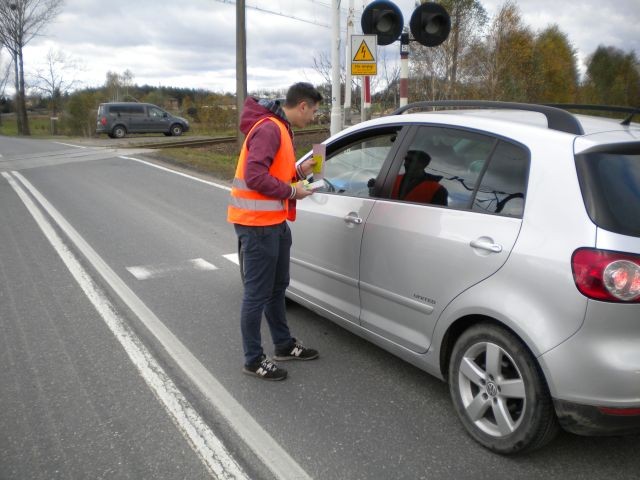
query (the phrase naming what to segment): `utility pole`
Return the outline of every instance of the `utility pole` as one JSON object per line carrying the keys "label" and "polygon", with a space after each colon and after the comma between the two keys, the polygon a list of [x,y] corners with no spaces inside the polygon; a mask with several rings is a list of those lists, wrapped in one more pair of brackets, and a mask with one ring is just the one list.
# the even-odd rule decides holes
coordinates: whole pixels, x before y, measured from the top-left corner
{"label": "utility pole", "polygon": [[400,107],[404,106],[408,104],[408,89],[409,53],[410,49],[409,42],[410,41],[409,34],[405,26],[405,32],[401,34],[400,41],[401,45],[400,46],[401,69],[400,74]]}
{"label": "utility pole", "polygon": [[246,56],[246,33],[245,10],[245,0],[236,0],[236,95],[237,127],[238,127],[237,140],[238,148],[241,149],[244,139],[244,135],[239,131],[240,123],[240,118],[245,99],[247,95],[247,79]]}
{"label": "utility pole", "polygon": [[347,23],[347,30],[345,46],[345,96],[344,107],[343,128],[351,124],[351,101],[352,103],[351,94],[351,69],[350,67],[352,59],[351,42],[351,36],[353,32],[354,4],[354,0],[349,0]]}
{"label": "utility pole", "polygon": [[339,46],[340,24],[340,0],[332,0],[331,9],[332,7],[332,27],[331,50],[332,74],[332,94],[331,105],[330,128],[330,134],[333,135],[339,132],[341,128],[340,84],[340,63]]}

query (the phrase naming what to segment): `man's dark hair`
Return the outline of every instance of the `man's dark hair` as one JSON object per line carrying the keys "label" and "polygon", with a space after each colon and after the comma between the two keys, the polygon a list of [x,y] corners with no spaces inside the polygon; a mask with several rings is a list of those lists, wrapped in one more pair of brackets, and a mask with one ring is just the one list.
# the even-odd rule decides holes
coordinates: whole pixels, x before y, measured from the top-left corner
{"label": "man's dark hair", "polygon": [[295,108],[300,102],[304,101],[314,105],[322,101],[323,98],[319,91],[311,84],[306,82],[300,82],[292,85],[287,92],[285,105],[289,108]]}
{"label": "man's dark hair", "polygon": [[421,150],[408,150],[407,152],[407,156],[411,156],[412,159],[418,160],[428,165],[431,160],[431,156],[426,152]]}

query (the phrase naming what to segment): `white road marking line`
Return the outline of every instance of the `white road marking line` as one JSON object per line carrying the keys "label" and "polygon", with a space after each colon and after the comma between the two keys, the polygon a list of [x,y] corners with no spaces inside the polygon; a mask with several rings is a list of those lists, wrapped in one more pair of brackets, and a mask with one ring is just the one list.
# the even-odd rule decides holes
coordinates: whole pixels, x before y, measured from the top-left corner
{"label": "white road marking line", "polygon": [[192,270],[207,271],[217,270],[217,267],[201,258],[196,258],[177,264],[162,264],[142,266],[136,266],[126,267],[127,270],[135,277],[139,280],[144,280],[166,276],[170,274]]}
{"label": "white road marking line", "polygon": [[76,148],[86,149],[88,147],[84,146],[83,146],[71,144],[60,142],[52,142],[54,143],[66,146],[68,146]]}
{"label": "white road marking line", "polygon": [[[215,478],[248,480],[248,477],[200,416],[178,389],[152,355],[119,315],[114,307],[71,251],[67,247],[40,210],[23,189],[8,173],[1,172],[23,202],[45,235],[86,295],[120,343],[143,378],[172,417],[178,427]],[[39,194],[19,173],[11,172],[40,201]]]}
{"label": "white road marking line", "polygon": [[234,263],[237,265],[239,265],[239,258],[238,253],[233,253],[231,254],[221,255],[225,258],[233,263]]}
{"label": "white road marking line", "polygon": [[132,157],[123,156],[119,156],[119,158],[134,161],[165,171],[184,177],[218,188],[229,191],[232,189],[230,187],[213,182],[201,179],[197,177],[183,173],[178,171],[149,162],[139,159]]}
{"label": "white road marking line", "polygon": [[309,475],[255,420],[244,407],[238,403],[224,387],[180,341],[105,262],[53,206],[18,172],[12,172],[39,202],[49,215],[65,233],[68,238],[92,265],[96,271],[156,338],[170,356],[214,407],[223,417],[255,455],[273,474],[278,480],[312,480]]}

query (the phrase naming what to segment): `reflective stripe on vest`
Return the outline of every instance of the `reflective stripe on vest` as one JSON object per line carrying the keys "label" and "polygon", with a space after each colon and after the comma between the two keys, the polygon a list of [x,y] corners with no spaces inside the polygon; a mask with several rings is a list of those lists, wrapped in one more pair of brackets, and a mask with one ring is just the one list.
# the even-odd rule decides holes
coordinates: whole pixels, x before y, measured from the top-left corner
{"label": "reflective stripe on vest", "polygon": [[281,121],[273,117],[267,117],[258,121],[248,133],[239,156],[238,164],[232,186],[227,218],[228,222],[252,226],[263,226],[281,223],[287,219],[294,220],[293,212],[290,212],[288,199],[281,200],[266,196],[248,187],[244,179],[244,171],[248,154],[247,143],[254,129],[264,121],[272,121],[280,128],[280,146],[269,169],[269,174],[288,184],[295,179],[295,156],[291,139],[286,125]]}

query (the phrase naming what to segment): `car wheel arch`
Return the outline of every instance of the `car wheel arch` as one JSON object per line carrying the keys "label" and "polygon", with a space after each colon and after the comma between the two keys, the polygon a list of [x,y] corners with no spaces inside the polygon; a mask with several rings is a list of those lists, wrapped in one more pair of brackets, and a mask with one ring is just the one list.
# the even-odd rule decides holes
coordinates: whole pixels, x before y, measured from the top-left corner
{"label": "car wheel arch", "polygon": [[478,314],[471,314],[459,318],[451,323],[443,335],[440,343],[439,356],[439,370],[445,381],[448,381],[448,375],[449,367],[454,347],[457,341],[465,331],[474,326],[480,324],[494,325],[508,331],[521,341],[534,359],[538,357],[530,347],[526,339],[521,336],[518,332],[511,328],[505,323],[491,316]]}
{"label": "car wheel arch", "polygon": [[170,127],[169,131],[172,136],[181,136],[185,129],[184,128],[180,123],[173,123]]}
{"label": "car wheel arch", "polygon": [[[449,371],[447,381],[455,410],[470,436],[488,449],[500,454],[511,454],[539,448],[551,441],[559,430],[557,416],[543,370],[528,346],[510,329],[498,322],[481,320],[462,330],[455,343],[448,361]],[[494,362],[488,360],[490,351]]]}
{"label": "car wheel arch", "polygon": [[[127,128],[122,124],[117,124],[112,128],[112,132],[113,138],[123,138],[126,136],[127,132]],[[117,133],[122,130],[122,134]]]}

